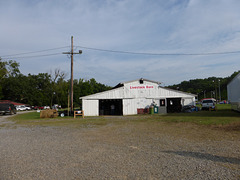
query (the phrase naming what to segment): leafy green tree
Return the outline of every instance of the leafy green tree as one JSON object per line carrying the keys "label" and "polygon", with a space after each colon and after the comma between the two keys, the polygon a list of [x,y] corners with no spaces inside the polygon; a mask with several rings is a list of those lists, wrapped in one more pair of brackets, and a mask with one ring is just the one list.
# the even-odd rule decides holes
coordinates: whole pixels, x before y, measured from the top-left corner
{"label": "leafy green tree", "polygon": [[22,75],[24,74],[19,74],[15,76],[11,76],[7,78],[4,79],[3,85],[3,89],[4,99],[7,99],[12,100],[17,102],[21,102],[26,104],[42,106],[43,105],[48,105],[50,104],[51,96],[51,86],[50,77],[51,76],[46,73],[40,73],[37,75],[33,75],[29,74],[28,76]]}
{"label": "leafy green tree", "polygon": [[16,63],[18,62],[11,60],[7,61],[3,61],[0,57],[0,99],[4,97],[2,90],[3,88],[2,87],[3,81],[4,79],[9,77],[13,77],[19,74],[20,74],[19,67],[19,63]]}
{"label": "leafy green tree", "polygon": [[74,107],[81,107],[81,100],[80,102],[79,97],[90,95],[96,93],[102,92],[103,91],[110,90],[112,87],[104,85],[104,84],[99,83],[98,84],[94,78],[89,79],[91,80],[78,79],[80,80],[74,80]]}
{"label": "leafy green tree", "polygon": [[27,80],[28,86],[25,88],[27,92],[26,98],[25,98],[28,103],[28,104],[41,106],[46,105],[50,105],[51,99],[51,82],[50,75],[46,73],[40,73],[37,75],[33,75],[29,74],[27,77]]}
{"label": "leafy green tree", "polygon": [[57,104],[62,106],[63,107],[67,107],[68,103],[68,99],[70,83],[69,82],[64,80],[64,77],[59,77],[57,81],[54,88],[53,100],[53,104]]}
{"label": "leafy green tree", "polygon": [[[67,92],[63,93],[63,92],[67,89],[62,87],[64,80],[65,76],[66,76],[65,72],[61,71],[60,69],[56,68],[53,73],[51,72],[50,71],[51,85],[51,101],[50,106],[54,105],[52,104],[57,104],[65,106],[65,105],[67,101],[65,102],[60,101],[61,97],[67,95]],[[60,86],[61,86],[61,88],[57,87]]]}
{"label": "leafy green tree", "polygon": [[[197,95],[199,99],[205,98],[204,97],[204,93],[206,98],[212,97],[211,96],[216,98],[219,99],[219,87],[220,85],[221,100],[227,99],[227,85],[240,71],[236,72],[235,72],[230,76],[225,78],[215,77],[211,77],[203,79],[197,79],[186,81],[181,82],[180,84],[176,84],[168,87],[173,89],[180,90],[186,92],[192,93]],[[213,93],[214,91],[214,95]]]}
{"label": "leafy green tree", "polygon": [[5,99],[12,100],[17,102],[21,102],[23,99],[25,95],[25,90],[22,89],[25,87],[26,87],[26,79],[24,75],[20,74],[14,77],[9,77],[4,79],[2,85],[3,85],[2,89],[4,96],[3,98]]}

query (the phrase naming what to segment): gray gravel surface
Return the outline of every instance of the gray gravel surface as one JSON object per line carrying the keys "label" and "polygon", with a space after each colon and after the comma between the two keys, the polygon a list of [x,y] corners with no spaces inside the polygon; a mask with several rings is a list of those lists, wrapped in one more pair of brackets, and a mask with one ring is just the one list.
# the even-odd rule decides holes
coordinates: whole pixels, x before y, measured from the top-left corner
{"label": "gray gravel surface", "polygon": [[113,123],[97,127],[43,127],[39,126],[35,127],[18,127],[14,126],[0,127],[0,180],[17,179],[29,180],[32,179],[55,179],[59,180],[78,179],[240,179],[240,139],[239,132],[228,132],[196,127],[193,125],[157,123]]}

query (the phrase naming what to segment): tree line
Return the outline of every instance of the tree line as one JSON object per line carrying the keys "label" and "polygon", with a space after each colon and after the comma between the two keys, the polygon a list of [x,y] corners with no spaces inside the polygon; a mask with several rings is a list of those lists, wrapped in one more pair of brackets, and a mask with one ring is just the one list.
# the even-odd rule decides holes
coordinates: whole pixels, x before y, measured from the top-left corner
{"label": "tree line", "polygon": [[[34,106],[41,106],[57,104],[61,105],[63,107],[67,107],[68,103],[70,84],[70,80],[65,80],[66,76],[64,72],[59,69],[55,69],[54,72],[46,73],[40,73],[36,75],[31,74],[25,75],[22,74],[19,69],[19,63],[11,60],[7,61],[2,61],[0,57],[0,100],[10,100],[21,103],[28,104]],[[169,88],[195,94],[197,95],[199,100],[203,98],[207,98],[211,97],[220,100],[227,100],[227,85],[240,71],[235,72],[230,76],[225,78],[211,77],[203,79],[196,79],[182,82],[168,87]],[[78,107],[81,106],[81,102],[78,97],[80,97],[104,91],[111,89],[112,87],[99,83],[93,78],[89,80],[79,79],[74,79],[73,83],[74,99],[74,107]]]}
{"label": "tree line", "polygon": [[[199,100],[203,99],[204,98],[214,98],[219,101],[222,100],[227,100],[227,86],[228,84],[240,71],[236,71],[238,72],[235,72],[230,76],[224,78],[218,77],[211,77],[203,79],[195,79],[187,81],[184,81],[179,84],[177,84],[169,86],[167,87],[169,88],[186,92],[194,94],[196,94]],[[220,89],[220,93],[219,91]]]}
{"label": "tree line", "polygon": [[[54,72],[46,73],[40,73],[36,75],[31,74],[25,75],[22,74],[19,69],[19,64],[15,61],[2,61],[0,58],[0,100],[10,100],[16,102],[27,104],[34,106],[44,106],[46,105],[51,106],[55,104],[60,104],[63,108],[68,106],[69,93],[70,85],[70,80],[65,80],[66,76],[64,72],[59,69],[55,69]],[[89,80],[79,79],[80,80],[74,79],[73,83],[74,99],[74,107],[79,107],[81,104],[79,97],[89,95],[95,93],[100,92],[111,89],[111,87],[97,82],[94,78]]]}

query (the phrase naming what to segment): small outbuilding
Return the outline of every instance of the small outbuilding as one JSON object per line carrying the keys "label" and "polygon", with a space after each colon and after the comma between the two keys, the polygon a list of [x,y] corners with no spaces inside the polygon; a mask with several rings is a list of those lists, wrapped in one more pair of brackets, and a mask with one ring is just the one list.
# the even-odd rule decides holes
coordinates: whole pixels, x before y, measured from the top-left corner
{"label": "small outbuilding", "polygon": [[239,74],[233,78],[227,86],[228,96],[228,100],[231,104],[232,111],[233,110],[235,110],[240,112],[240,72]]}
{"label": "small outbuilding", "polygon": [[82,101],[82,110],[84,110],[85,116],[113,115],[133,115],[137,114],[142,110],[149,109],[149,107],[155,107],[156,111],[153,112],[161,113],[176,112],[181,112],[182,106],[189,105],[195,105],[195,97],[196,95],[180,91],[174,90],[160,86],[160,83],[155,81],[145,79],[141,79],[120,83],[111,90],[86,96],[80,98]]}

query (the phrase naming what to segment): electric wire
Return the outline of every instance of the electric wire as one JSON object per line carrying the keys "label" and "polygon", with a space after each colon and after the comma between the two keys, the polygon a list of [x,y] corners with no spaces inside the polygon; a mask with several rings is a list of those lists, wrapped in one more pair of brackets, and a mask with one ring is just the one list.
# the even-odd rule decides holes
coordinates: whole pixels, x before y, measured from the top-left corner
{"label": "electric wire", "polygon": [[[129,54],[134,55],[139,55],[158,56],[199,56],[216,55],[235,54],[236,54],[240,53],[240,51],[236,51],[220,52],[215,52],[197,53],[155,53],[137,52],[127,51],[113,50],[97,48],[92,47],[80,46],[74,46],[76,49],[76,47],[90,50],[106,52],[113,53]],[[42,54],[30,56],[17,56],[20,55],[24,55],[40,53],[50,51],[57,50],[65,48],[69,48],[71,46],[63,46],[65,47],[60,47],[42,50],[29,52],[23,53],[14,54],[10,55],[6,55],[0,56],[1,59],[7,59],[32,58],[41,57],[52,56],[61,54],[63,53],[60,53]]]}
{"label": "electric wire", "polygon": [[30,56],[16,57],[9,57],[5,58],[7,57],[3,58],[2,57],[3,61],[5,59],[19,59],[32,58],[41,57],[50,56],[59,55],[63,53],[53,53],[51,54],[46,54],[40,55]]}
{"label": "electric wire", "polygon": [[44,50],[34,51],[22,53],[15,54],[7,55],[0,56],[0,57],[4,58],[5,57],[10,57],[8,56],[13,57],[20,55],[32,54],[39,53],[43,52],[56,50],[65,48],[69,48],[71,46],[63,46],[65,47],[60,47],[48,49]]}
{"label": "electric wire", "polygon": [[235,54],[240,53],[240,51],[236,51],[222,52],[215,52],[199,53],[151,53],[139,52],[123,51],[115,50],[111,50],[96,48],[81,46],[75,46],[77,47],[90,50],[99,51],[114,53],[130,54],[135,55],[142,55],[159,56],[199,56],[214,55],[218,55],[231,54]]}

